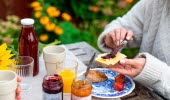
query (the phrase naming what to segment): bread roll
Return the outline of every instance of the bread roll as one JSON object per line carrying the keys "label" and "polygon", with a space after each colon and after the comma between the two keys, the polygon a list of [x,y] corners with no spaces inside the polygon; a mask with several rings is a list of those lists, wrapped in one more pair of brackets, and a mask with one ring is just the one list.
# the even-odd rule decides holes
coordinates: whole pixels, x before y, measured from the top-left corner
{"label": "bread roll", "polygon": [[87,76],[87,80],[88,79],[92,82],[102,82],[108,79],[108,78],[105,74],[105,73],[100,71],[90,70]]}

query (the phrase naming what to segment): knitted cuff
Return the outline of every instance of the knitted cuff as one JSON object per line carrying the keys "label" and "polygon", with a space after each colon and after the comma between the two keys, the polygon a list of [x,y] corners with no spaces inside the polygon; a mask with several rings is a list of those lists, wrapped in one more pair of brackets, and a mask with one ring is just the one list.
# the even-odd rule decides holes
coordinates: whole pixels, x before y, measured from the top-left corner
{"label": "knitted cuff", "polygon": [[142,56],[146,57],[146,61],[145,65],[143,69],[139,75],[133,78],[134,80],[145,85],[150,85],[156,82],[160,77],[163,70],[166,65],[165,63],[159,60],[151,55],[147,53],[141,53],[136,57],[144,57]]}

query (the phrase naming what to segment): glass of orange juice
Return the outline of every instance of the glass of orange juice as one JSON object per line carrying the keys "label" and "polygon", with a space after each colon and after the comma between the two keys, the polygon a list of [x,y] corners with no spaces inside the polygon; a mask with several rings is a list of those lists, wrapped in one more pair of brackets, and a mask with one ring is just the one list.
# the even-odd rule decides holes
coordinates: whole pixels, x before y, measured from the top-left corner
{"label": "glass of orange juice", "polygon": [[62,77],[64,86],[63,88],[63,92],[66,93],[71,93],[71,87],[73,80],[76,76],[77,75],[78,65],[77,61],[76,61],[72,59],[65,59],[65,61],[61,63],[57,63],[57,73]]}

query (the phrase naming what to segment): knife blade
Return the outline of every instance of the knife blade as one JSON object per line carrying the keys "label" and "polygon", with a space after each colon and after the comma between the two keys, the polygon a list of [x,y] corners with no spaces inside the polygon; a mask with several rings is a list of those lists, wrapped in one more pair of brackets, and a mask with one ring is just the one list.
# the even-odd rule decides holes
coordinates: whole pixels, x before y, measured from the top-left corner
{"label": "knife blade", "polygon": [[96,53],[97,52],[95,52],[89,62],[89,64],[85,73],[85,75],[84,80],[82,84],[84,85],[85,84],[85,80],[89,72],[92,65],[92,63],[95,57]]}
{"label": "knife blade", "polygon": [[96,53],[96,51],[91,58],[89,62],[89,64],[86,70],[85,77],[86,79],[86,75],[87,76],[90,69],[93,61],[95,57]]}

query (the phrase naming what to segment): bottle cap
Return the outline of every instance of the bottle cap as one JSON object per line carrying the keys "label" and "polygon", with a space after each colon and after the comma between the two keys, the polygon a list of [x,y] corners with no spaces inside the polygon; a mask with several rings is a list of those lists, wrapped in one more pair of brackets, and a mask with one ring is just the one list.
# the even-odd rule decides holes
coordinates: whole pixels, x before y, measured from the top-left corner
{"label": "bottle cap", "polygon": [[21,20],[21,24],[24,25],[33,25],[34,24],[34,20],[30,18],[25,18]]}

